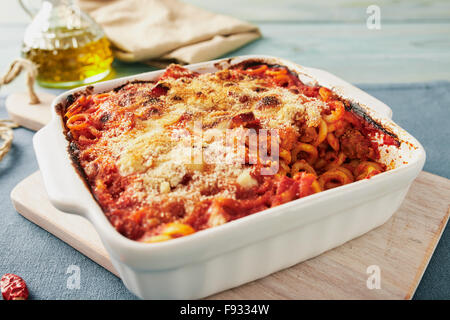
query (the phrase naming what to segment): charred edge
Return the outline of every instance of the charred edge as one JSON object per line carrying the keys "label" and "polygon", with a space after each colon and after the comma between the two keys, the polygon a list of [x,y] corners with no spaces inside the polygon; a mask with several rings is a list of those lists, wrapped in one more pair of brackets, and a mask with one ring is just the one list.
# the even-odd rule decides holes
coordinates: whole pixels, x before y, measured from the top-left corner
{"label": "charred edge", "polygon": [[80,177],[83,182],[83,183],[93,198],[101,208],[104,213],[106,211],[105,210],[96,197],[94,193],[91,185],[88,181],[88,178],[84,170],[81,165],[78,154],[76,149],[75,151],[72,145],[73,143],[67,135],[68,134],[65,134],[66,138],[69,142],[69,145],[67,149],[68,152],[72,161],[72,164],[75,169],[75,170]]}
{"label": "charred edge", "polygon": [[155,83],[155,81],[149,80],[131,80],[133,81],[128,81],[121,85],[116,87],[108,91],[112,91],[117,92],[124,88],[126,86],[130,84],[145,83]]}
{"label": "charred edge", "polygon": [[61,103],[59,103],[55,106],[55,110],[56,112],[61,118],[62,119],[64,113],[65,107],[65,105]]}
{"label": "charred edge", "polygon": [[264,64],[268,66],[270,66],[271,65],[261,59],[248,59],[250,60],[245,60],[231,66],[230,69],[245,69],[257,66],[258,65]]}
{"label": "charred edge", "polygon": [[229,68],[232,69],[241,69],[239,68],[245,69],[253,67],[260,65],[266,65],[270,68],[282,68],[287,70],[290,74],[298,76],[298,73],[295,72],[291,70],[287,67],[283,65],[277,64],[270,64],[266,62],[262,59],[249,59],[233,65]]}
{"label": "charred edge", "polygon": [[359,104],[353,101],[350,101],[346,99],[342,99],[343,98],[339,97],[346,102],[345,106],[347,110],[352,112],[363,119],[365,121],[370,125],[384,133],[384,134],[394,138],[398,145],[399,147],[401,143],[401,142],[397,135],[388,130],[376,121],[369,116],[364,108]]}
{"label": "charred edge", "polygon": [[127,82],[119,86],[114,88],[113,91],[116,92],[120,91],[120,90],[129,84],[131,83],[129,82]]}
{"label": "charred edge", "polygon": [[72,104],[76,101],[76,98],[74,94],[71,94],[66,97],[67,104],[71,105]]}

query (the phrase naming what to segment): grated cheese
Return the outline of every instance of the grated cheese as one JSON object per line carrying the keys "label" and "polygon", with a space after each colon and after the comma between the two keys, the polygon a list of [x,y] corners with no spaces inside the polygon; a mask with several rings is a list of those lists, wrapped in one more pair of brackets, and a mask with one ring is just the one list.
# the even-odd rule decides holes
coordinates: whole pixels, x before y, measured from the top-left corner
{"label": "grated cheese", "polygon": [[[238,187],[246,189],[256,186],[258,182],[250,176],[249,169],[242,164],[243,154],[234,153],[232,148],[224,143],[225,134],[230,132],[230,122],[234,116],[251,111],[264,129],[281,129],[295,125],[297,119],[302,118],[307,126],[317,126],[320,121],[320,112],[326,106],[323,102],[300,94],[296,94],[282,87],[265,87],[265,92],[258,92],[254,89],[265,85],[264,80],[247,77],[238,81],[222,80],[230,70],[226,70],[211,74],[203,74],[193,78],[165,79],[161,83],[169,89],[167,95],[160,96],[159,104],[164,108],[162,113],[145,120],[139,120],[134,128],[116,135],[112,132],[101,137],[99,145],[103,145],[112,155],[122,176],[133,176],[134,196],[141,202],[151,204],[165,201],[182,200],[188,215],[192,210],[197,202],[218,197],[234,198]],[[182,117],[190,119],[182,128],[176,126]],[[215,217],[209,223],[216,225],[223,223],[223,218]],[[276,104],[268,106],[260,105],[263,98]],[[231,129],[236,135],[243,127]],[[197,121],[203,129],[198,134]],[[189,177],[189,183],[183,184],[185,177]],[[136,112],[141,116],[143,111],[138,108]],[[215,194],[211,190],[219,190]]]}

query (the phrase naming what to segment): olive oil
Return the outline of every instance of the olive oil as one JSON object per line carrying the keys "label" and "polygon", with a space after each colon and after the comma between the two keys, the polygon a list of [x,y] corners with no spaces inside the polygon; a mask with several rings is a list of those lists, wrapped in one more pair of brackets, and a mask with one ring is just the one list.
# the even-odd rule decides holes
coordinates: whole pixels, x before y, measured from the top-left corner
{"label": "olive oil", "polygon": [[[109,72],[113,57],[109,42],[105,36],[92,40],[92,35],[82,30],[55,30],[51,33],[56,36],[51,40],[53,49],[29,48],[23,46],[23,56],[37,64],[38,68],[38,75],[37,80],[40,85],[50,87],[70,87],[100,80],[106,76]],[[62,34],[62,38],[57,36]]]}

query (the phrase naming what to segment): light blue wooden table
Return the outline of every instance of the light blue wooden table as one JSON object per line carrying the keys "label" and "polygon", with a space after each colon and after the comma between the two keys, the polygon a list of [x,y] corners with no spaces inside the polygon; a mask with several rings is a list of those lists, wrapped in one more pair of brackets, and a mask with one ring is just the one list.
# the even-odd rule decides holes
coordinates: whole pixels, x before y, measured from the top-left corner
{"label": "light blue wooden table", "polygon": [[[263,34],[263,38],[227,55],[262,54],[272,55],[288,59],[303,65],[325,69],[354,84],[430,82],[428,81],[450,80],[450,1],[444,0],[377,1],[373,0],[279,0],[275,1],[261,0],[229,0],[225,1],[213,0],[188,0],[188,2],[212,11],[230,15],[253,22],[259,26]],[[19,55],[22,36],[29,19],[16,2],[11,0],[1,0],[0,5],[0,73],[5,71],[10,61]],[[420,297],[449,298],[449,272],[441,269],[438,273],[426,275],[419,288]],[[115,61],[114,65],[116,77],[152,70],[152,68],[142,64],[126,64]],[[371,5],[376,5],[380,8],[381,22],[379,30],[372,30],[367,27],[367,20],[370,15],[366,10]],[[24,78],[22,76],[12,84],[0,89],[0,96],[20,90],[24,90]],[[445,265],[450,269],[450,261],[444,261]]]}

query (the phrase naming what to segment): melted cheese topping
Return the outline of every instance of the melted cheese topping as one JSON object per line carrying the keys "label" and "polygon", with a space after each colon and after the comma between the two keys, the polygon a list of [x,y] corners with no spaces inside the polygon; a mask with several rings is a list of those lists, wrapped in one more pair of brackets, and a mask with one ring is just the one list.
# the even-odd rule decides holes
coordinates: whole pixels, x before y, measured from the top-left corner
{"label": "melted cheese topping", "polygon": [[[245,189],[258,184],[250,175],[250,170],[243,163],[243,154],[224,144],[226,134],[238,135],[243,129],[241,125],[229,130],[233,117],[250,112],[260,121],[261,128],[270,129],[284,129],[295,126],[298,120],[307,126],[317,126],[320,121],[320,113],[325,104],[319,100],[295,93],[281,87],[269,86],[264,80],[240,75],[238,79],[232,78],[233,70],[225,70],[211,74],[203,74],[193,78],[165,79],[156,84],[168,88],[167,94],[159,97],[156,103],[163,108],[161,112],[143,120],[138,120],[133,129],[117,134],[104,134],[97,145],[107,149],[115,160],[121,176],[133,176],[133,196],[142,202],[150,204],[170,200],[182,200],[188,214],[198,202],[209,198],[218,197],[234,198],[237,185]],[[140,108],[129,109],[138,116]],[[219,218],[211,224],[223,223]],[[190,183],[182,183],[188,177]]]}

